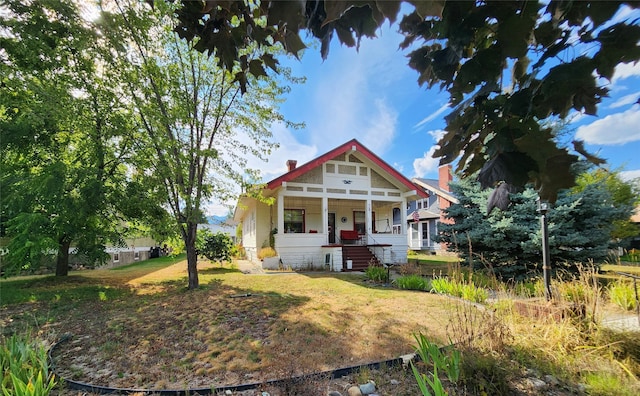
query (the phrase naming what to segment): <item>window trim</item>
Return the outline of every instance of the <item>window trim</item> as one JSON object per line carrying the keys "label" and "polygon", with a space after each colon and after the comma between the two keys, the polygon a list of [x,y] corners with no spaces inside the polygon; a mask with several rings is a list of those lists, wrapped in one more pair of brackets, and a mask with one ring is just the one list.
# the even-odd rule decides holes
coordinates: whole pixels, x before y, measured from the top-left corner
{"label": "window trim", "polygon": [[[285,208],[283,212],[284,222],[284,232],[287,233],[305,233],[306,227],[306,210],[303,208]],[[301,212],[302,218],[302,227],[300,232],[287,232],[287,228],[286,213],[288,211],[297,211]],[[292,223],[294,222],[290,222],[288,223]]]}

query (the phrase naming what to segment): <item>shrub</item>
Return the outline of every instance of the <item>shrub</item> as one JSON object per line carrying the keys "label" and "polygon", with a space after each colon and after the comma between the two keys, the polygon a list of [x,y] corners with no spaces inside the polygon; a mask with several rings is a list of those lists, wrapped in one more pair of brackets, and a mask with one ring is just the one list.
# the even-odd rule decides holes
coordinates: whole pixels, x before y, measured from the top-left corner
{"label": "shrub", "polygon": [[262,247],[258,254],[258,258],[261,260],[265,258],[273,257],[277,257],[277,252],[271,247]]}
{"label": "shrub", "polygon": [[365,271],[365,274],[367,278],[375,282],[384,283],[388,281],[387,274],[388,274],[387,269],[381,266],[377,265],[369,265]]}
{"label": "shrub", "polygon": [[636,308],[636,304],[635,291],[633,286],[634,285],[628,282],[618,281],[611,284],[608,288],[608,294],[610,301],[617,305],[626,310],[632,310]]}
{"label": "shrub", "polygon": [[405,275],[407,276],[402,276],[398,278],[394,281],[397,287],[401,289],[414,290],[427,290],[427,291],[431,289],[428,279],[426,279],[418,275]]}
{"label": "shrub", "polygon": [[202,243],[198,248],[200,254],[202,254],[211,261],[225,262],[230,260],[231,258],[233,246],[233,242],[230,236],[219,231],[214,234],[210,232],[205,235],[204,236]]}
{"label": "shrub", "polygon": [[47,396],[56,385],[55,377],[49,371],[47,351],[45,347],[32,340],[27,337],[21,338],[14,335],[6,341],[4,345],[0,346],[0,372],[2,375],[1,387],[3,396],[11,396],[15,395],[26,396]]}

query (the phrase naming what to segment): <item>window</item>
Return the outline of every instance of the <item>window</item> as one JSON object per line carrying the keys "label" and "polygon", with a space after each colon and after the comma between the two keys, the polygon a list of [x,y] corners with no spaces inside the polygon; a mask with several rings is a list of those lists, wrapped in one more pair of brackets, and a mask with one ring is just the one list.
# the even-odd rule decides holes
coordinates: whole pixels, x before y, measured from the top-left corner
{"label": "window", "polygon": [[305,213],[304,209],[284,209],[284,223],[285,233],[303,233],[305,229]]}
{"label": "window", "polygon": [[113,256],[113,262],[119,262],[119,253],[114,253]]}
{"label": "window", "polygon": [[422,209],[423,202],[424,201],[421,200],[417,201],[417,209]]}
{"label": "window", "polygon": [[139,251],[135,251],[134,254],[134,260],[139,260],[140,258],[140,253]]}
{"label": "window", "polygon": [[[360,235],[366,234],[366,217],[364,211],[353,211],[354,223],[354,230],[357,230]],[[372,232],[376,233],[375,220],[375,212],[372,212]]]}

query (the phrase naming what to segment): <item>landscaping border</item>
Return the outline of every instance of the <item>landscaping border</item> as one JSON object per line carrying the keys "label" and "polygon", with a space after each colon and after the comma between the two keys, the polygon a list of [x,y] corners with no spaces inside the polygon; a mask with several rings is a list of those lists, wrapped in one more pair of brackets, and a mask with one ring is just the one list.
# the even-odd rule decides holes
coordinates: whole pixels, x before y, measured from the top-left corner
{"label": "landscaping border", "polygon": [[52,355],[55,349],[61,344],[71,339],[72,335],[64,335],[60,340],[53,344],[48,353],[52,371],[64,384],[69,389],[98,394],[134,394],[172,396],[205,395],[214,394],[227,391],[237,392],[255,389],[265,386],[278,386],[293,381],[303,380],[307,378],[318,376],[326,376],[332,379],[340,378],[359,371],[363,369],[378,369],[382,366],[392,367],[393,366],[408,365],[410,360],[416,358],[415,354],[407,354],[396,358],[368,363],[360,365],[351,366],[315,373],[302,375],[289,378],[268,380],[267,381],[217,387],[213,386],[206,388],[172,389],[151,390],[147,389],[121,388],[95,385],[72,380],[63,377],[55,373],[55,366],[53,363]]}

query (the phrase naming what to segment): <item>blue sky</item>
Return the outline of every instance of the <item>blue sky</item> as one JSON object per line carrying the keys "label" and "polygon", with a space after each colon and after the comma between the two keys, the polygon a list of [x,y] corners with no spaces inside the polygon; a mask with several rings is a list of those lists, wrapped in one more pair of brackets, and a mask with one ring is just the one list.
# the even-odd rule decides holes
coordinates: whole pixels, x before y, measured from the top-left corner
{"label": "blue sky", "polygon": [[[302,164],[353,138],[358,140],[407,177],[437,178],[438,161],[431,156],[445,125],[444,116],[448,114],[448,95],[437,87],[430,89],[418,85],[416,72],[408,67],[406,53],[397,49],[402,37],[396,33],[398,27],[385,25],[376,39],[363,39],[359,49],[343,47],[334,37],[327,61],[322,61],[317,47],[306,50],[300,61],[293,59],[280,59],[281,63],[291,68],[293,75],[308,77],[305,84],[294,86],[281,109],[287,120],[306,123],[306,127],[300,130],[290,130],[281,124],[273,127],[273,134],[281,147],[270,156],[268,164],[250,161],[250,166],[261,168],[265,180],[270,180],[286,172],[286,161],[293,158]],[[598,106],[598,117],[574,114],[570,127],[575,129],[576,137],[586,142],[586,148],[607,160],[609,169],[623,169],[625,178],[640,177],[640,105],[635,103],[640,97],[640,63],[624,65],[618,68],[612,81],[602,81],[610,88],[610,96]],[[630,17],[624,9],[618,17]]]}

